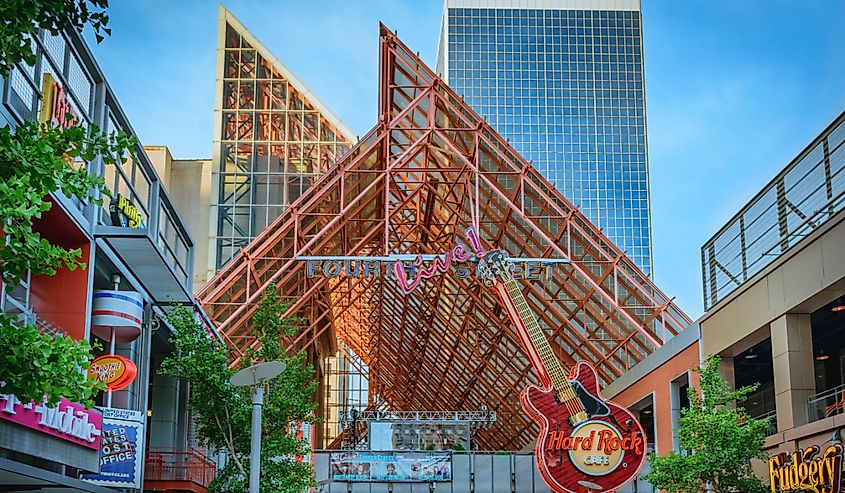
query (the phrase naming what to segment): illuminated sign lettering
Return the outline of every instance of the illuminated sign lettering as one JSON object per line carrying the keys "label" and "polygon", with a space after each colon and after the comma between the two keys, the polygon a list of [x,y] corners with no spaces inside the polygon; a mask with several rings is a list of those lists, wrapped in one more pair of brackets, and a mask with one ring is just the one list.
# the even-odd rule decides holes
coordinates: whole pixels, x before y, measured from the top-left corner
{"label": "illuminated sign lettering", "polygon": [[143,218],[137,208],[131,202],[128,198],[122,195],[118,194],[116,200],[112,200],[109,209],[113,224],[119,226],[133,228],[144,228]]}
{"label": "illuminated sign lettering", "polygon": [[43,123],[49,123],[55,127],[60,128],[68,128],[73,127],[78,124],[79,119],[64,90],[60,84],[54,80],[50,73],[45,73],[43,78],[41,107],[39,117],[39,121]]}
{"label": "illuminated sign lettering", "polygon": [[[416,277],[424,271],[423,266],[425,262],[421,257],[410,261],[400,260],[364,260],[339,257],[316,260],[310,259],[306,261],[306,274],[308,278],[321,277],[333,278],[382,277],[393,280],[398,280],[396,273],[400,270],[405,270],[402,279],[406,286],[417,285]],[[536,261],[514,262],[512,269],[513,274],[516,279],[526,279],[530,280],[551,279],[553,268],[558,262],[545,262],[541,260]],[[478,272],[478,260],[473,259],[459,262],[454,261],[449,264],[447,270],[437,270],[441,273],[451,270],[457,278],[482,277]],[[433,262],[442,267],[443,263],[435,258]]]}
{"label": "illuminated sign lettering", "polygon": [[827,493],[839,493],[841,484],[843,449],[842,445],[837,443],[827,447],[820,456],[820,446],[807,447],[803,452],[795,452],[790,456],[784,453],[773,456],[768,460],[771,493],[804,492]]}
{"label": "illuminated sign lettering", "polygon": [[88,372],[88,378],[97,380],[105,383],[108,390],[116,391],[125,388],[134,381],[137,371],[136,366],[131,360],[119,355],[108,354],[99,357],[94,360],[89,367]]}

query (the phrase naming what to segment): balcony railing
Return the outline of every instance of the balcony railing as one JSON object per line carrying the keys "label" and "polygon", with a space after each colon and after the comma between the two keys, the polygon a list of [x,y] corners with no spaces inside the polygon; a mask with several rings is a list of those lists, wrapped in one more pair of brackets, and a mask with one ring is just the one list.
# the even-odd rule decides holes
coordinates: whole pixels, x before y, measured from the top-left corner
{"label": "balcony railing", "polygon": [[[0,123],[38,119],[42,100],[43,76],[48,73],[62,88],[82,126],[96,125],[106,133],[123,131],[128,135],[136,135],[83,39],[71,30],[55,35],[42,31],[29,40],[36,54],[36,63],[31,67],[23,63],[14,68],[7,83],[0,78]],[[107,208],[118,195],[127,198],[138,213],[152,243],[157,247],[188,296],[193,292],[193,265],[194,245],[187,227],[177,212],[160,178],[140,143],[135,149],[137,159],[130,159],[117,165],[103,165],[100,159],[87,163],[90,171],[101,176],[111,195],[104,198],[103,208],[94,209],[96,217],[87,218],[98,225],[112,225]],[[84,207],[80,201],[75,200],[67,202],[82,212]]]}
{"label": "balcony railing", "polygon": [[216,473],[216,465],[205,455],[195,450],[180,452],[165,450],[149,450],[146,457],[144,479],[146,483],[156,481],[169,481],[190,482],[206,488],[214,478]]}
{"label": "balcony railing", "polygon": [[823,132],[823,133],[780,173],[701,248],[705,311],[711,308],[826,222],[845,208],[845,112]]}
{"label": "balcony railing", "polygon": [[777,414],[776,410],[773,410],[754,418],[759,419],[769,419],[769,424],[765,431],[767,436],[777,433]]}
{"label": "balcony railing", "polygon": [[808,417],[810,422],[845,413],[845,384],[811,396],[808,400]]}

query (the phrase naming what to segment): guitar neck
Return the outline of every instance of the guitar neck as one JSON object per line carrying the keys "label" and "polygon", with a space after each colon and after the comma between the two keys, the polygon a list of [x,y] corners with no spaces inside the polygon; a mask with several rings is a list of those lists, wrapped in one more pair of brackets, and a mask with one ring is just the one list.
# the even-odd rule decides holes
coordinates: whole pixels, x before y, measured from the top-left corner
{"label": "guitar neck", "polygon": [[545,371],[548,375],[553,385],[559,392],[561,399],[567,401],[568,406],[579,414],[584,412],[582,404],[577,398],[571,385],[559,361],[555,355],[533,312],[528,305],[516,280],[512,277],[502,282],[508,296],[517,310],[517,314],[532,346],[538,355]]}

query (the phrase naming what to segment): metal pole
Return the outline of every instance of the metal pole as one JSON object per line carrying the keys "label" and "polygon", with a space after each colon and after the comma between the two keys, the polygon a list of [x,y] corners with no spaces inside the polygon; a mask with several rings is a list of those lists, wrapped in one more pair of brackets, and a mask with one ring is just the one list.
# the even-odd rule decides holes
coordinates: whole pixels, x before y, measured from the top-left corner
{"label": "metal pole", "polygon": [[252,413],[251,440],[250,469],[249,488],[249,493],[259,493],[260,462],[261,424],[262,416],[263,394],[263,385],[259,385],[253,386],[252,401],[253,406]]}
{"label": "metal pole", "polygon": [[[110,354],[114,355],[116,348],[115,331],[113,326],[110,330]],[[112,404],[112,396],[113,392],[110,388],[107,391],[107,396],[106,407],[111,408]]]}

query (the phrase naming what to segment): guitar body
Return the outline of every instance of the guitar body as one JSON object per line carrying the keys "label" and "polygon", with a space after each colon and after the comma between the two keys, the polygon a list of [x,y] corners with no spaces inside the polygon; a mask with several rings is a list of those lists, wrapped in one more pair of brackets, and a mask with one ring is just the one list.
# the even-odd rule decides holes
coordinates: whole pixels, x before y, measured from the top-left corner
{"label": "guitar body", "polygon": [[540,427],[535,453],[537,467],[547,483],[553,490],[562,493],[613,492],[637,476],[645,460],[646,438],[639,422],[628,410],[602,398],[598,389],[597,374],[591,365],[580,361],[568,376],[580,401],[595,399],[595,402],[583,402],[590,419],[573,425],[569,411],[556,390],[530,385],[521,393],[522,408]]}
{"label": "guitar body", "polygon": [[567,376],[533,313],[512,273],[512,266],[505,251],[497,250],[485,253],[473,231],[467,232],[478,256],[483,258],[479,265],[479,273],[494,285],[501,301],[509,316],[544,387],[530,385],[521,394],[522,409],[541,427],[535,451],[535,464],[549,487],[557,493],[596,493],[615,492],[637,476],[644,462],[646,451],[646,438],[640,423],[628,410],[601,397],[598,386],[598,377],[594,368],[586,362],[579,362]]}

